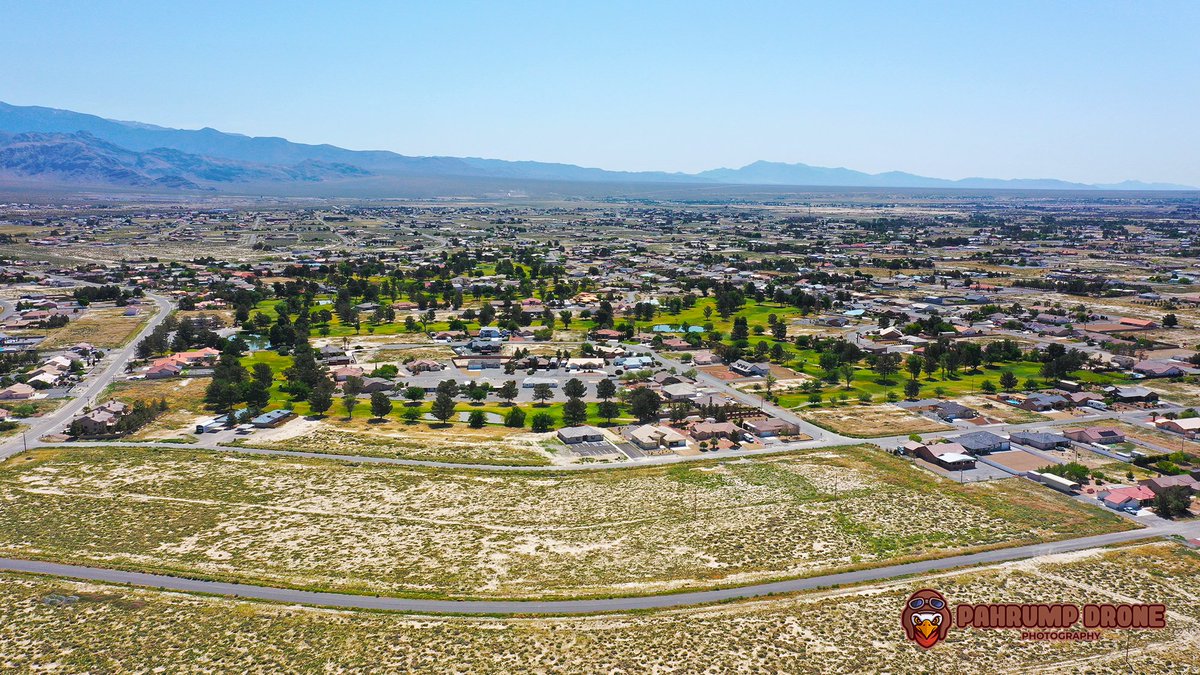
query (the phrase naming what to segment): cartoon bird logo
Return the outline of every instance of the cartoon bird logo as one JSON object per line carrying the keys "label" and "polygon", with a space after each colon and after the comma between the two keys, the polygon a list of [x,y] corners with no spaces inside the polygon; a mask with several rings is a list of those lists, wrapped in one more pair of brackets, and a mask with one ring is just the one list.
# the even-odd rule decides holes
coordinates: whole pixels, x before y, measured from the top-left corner
{"label": "cartoon bird logo", "polygon": [[914,593],[909,597],[901,616],[902,624],[908,639],[917,643],[921,648],[928,649],[947,636],[951,620],[951,614],[945,598],[937,591],[930,589],[922,589]]}

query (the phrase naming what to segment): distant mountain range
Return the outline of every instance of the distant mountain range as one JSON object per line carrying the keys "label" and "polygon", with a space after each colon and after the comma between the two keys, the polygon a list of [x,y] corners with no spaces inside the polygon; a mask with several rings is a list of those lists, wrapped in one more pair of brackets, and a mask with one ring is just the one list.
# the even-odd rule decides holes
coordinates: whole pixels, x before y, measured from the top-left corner
{"label": "distant mountain range", "polygon": [[[440,189],[458,193],[465,189],[519,189],[523,183],[654,185],[746,185],[816,187],[1006,189],[1041,190],[1194,190],[1190,186],[1132,181],[1095,186],[1052,179],[938,179],[900,172],[871,174],[848,169],[759,161],[737,169],[720,168],[695,174],[609,171],[566,164],[451,157],[412,157],[386,151],[353,151],[330,145],[301,144],[274,137],[253,137],[210,129],[181,130],[140,123],[111,120],[92,115],[45,107],[15,106],[0,102],[0,186],[63,186],[209,192],[393,196],[419,186],[421,192]],[[557,189],[569,193],[569,184]]]}

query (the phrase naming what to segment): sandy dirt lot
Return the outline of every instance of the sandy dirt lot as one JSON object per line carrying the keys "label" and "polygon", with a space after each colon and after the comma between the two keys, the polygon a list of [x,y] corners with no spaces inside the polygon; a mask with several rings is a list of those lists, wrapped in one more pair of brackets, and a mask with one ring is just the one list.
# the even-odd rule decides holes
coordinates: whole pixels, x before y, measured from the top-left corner
{"label": "sandy dirt lot", "polygon": [[812,408],[801,410],[801,415],[806,419],[841,434],[865,438],[890,436],[917,433],[928,433],[953,430],[952,426],[915,414],[893,405],[878,405],[866,406],[854,404],[849,404],[838,408]]}

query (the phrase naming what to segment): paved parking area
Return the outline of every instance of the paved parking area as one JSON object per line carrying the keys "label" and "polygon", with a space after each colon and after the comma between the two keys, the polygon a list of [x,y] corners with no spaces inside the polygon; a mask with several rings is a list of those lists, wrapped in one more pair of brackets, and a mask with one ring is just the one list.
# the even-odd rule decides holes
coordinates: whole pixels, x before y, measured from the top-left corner
{"label": "paved parking area", "polygon": [[637,446],[630,442],[625,442],[617,445],[616,447],[628,457],[631,459],[640,459],[646,456]]}
{"label": "paved parking area", "polygon": [[599,442],[586,442],[573,444],[568,447],[572,453],[582,457],[600,457],[621,454],[616,446],[606,441]]}

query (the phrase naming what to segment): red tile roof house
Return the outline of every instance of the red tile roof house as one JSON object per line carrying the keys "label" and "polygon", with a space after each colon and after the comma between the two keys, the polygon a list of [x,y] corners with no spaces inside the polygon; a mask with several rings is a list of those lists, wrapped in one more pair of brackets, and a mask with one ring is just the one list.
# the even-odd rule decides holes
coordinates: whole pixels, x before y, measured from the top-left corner
{"label": "red tile roof house", "polygon": [[183,369],[181,365],[170,358],[166,358],[155,362],[145,373],[146,379],[162,379],[179,376]]}
{"label": "red tile roof house", "polygon": [[593,332],[593,338],[600,340],[619,340],[623,336],[622,332],[611,329],[600,329]]}
{"label": "red tile roof house", "polygon": [[692,348],[692,346],[687,342],[681,339],[675,338],[663,340],[663,346],[674,351],[684,351]]}
{"label": "red tile roof house", "polygon": [[1125,435],[1117,429],[1112,427],[1098,427],[1078,428],[1063,429],[1063,435],[1069,439],[1077,442],[1103,444],[1113,444],[1125,442]]}
{"label": "red tile roof house", "polygon": [[362,377],[364,373],[362,368],[351,366],[344,366],[342,367],[336,368],[331,371],[334,378],[335,382],[343,382],[350,377]]}
{"label": "red tile roof house", "polygon": [[1143,485],[1116,488],[1099,494],[1099,498],[1107,507],[1119,510],[1135,510],[1141,507],[1146,506],[1153,502],[1155,495],[1151,489]]}

